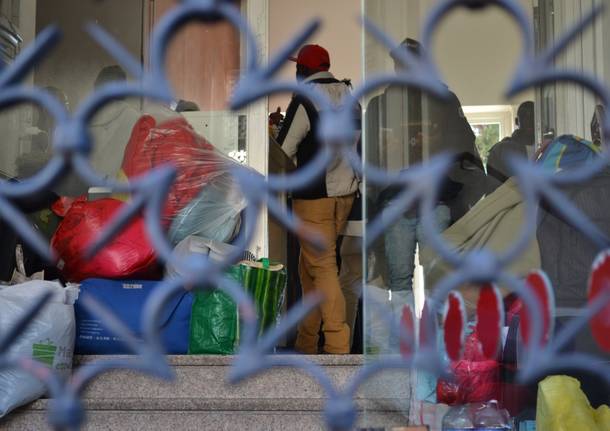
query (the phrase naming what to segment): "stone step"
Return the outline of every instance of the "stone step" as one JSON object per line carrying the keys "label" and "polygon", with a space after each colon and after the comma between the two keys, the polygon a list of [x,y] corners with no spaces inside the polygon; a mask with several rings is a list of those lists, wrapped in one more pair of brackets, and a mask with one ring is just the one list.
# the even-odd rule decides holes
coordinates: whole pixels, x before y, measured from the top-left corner
{"label": "stone step", "polygon": [[[237,398],[324,398],[324,394],[319,384],[302,370],[291,368],[276,368],[271,371],[249,379],[237,385],[230,385],[225,378],[233,360],[232,356],[172,356],[167,358],[175,371],[175,380],[170,382],[152,378],[137,372],[120,370],[112,372],[95,379],[86,392],[85,398],[171,398],[175,397],[186,398],[230,399]],[[308,357],[310,361],[322,367],[337,387],[343,388],[364,364],[364,357],[359,355],[321,355]],[[365,386],[365,390],[358,393],[357,398],[404,398],[409,396],[408,376],[404,373],[387,372]],[[95,360],[104,360],[104,357],[89,356],[76,358],[75,366],[81,366]]]}
{"label": "stone step", "polygon": [[[81,429],[85,431],[167,431],[200,431],[204,430],[233,431],[237,430],[260,431],[326,431],[320,411],[263,411],[225,410],[203,411],[167,410],[141,411],[115,410],[101,410],[87,409],[87,424]],[[6,423],[0,422],[0,429],[10,431],[51,431],[46,422],[45,411],[20,411],[8,418]],[[365,414],[360,412],[358,428],[390,429],[406,426],[405,417],[395,412],[370,411]]]}
{"label": "stone step", "polygon": [[[233,358],[218,356],[169,356],[168,360],[174,369],[176,378],[173,382],[165,382],[134,372],[121,370],[101,375],[90,386],[83,397],[88,419],[86,430],[189,430],[233,430],[238,429],[259,430],[324,430],[322,419],[325,395],[318,384],[300,369],[278,368],[237,385],[229,385],[225,379]],[[408,405],[409,381],[407,373],[387,372],[368,383],[355,397],[360,425],[391,426],[404,425]],[[307,358],[322,367],[337,387],[343,388],[365,362],[362,356],[312,356]],[[19,410],[0,423],[0,430],[46,430],[45,412],[48,401],[43,399]],[[75,357],[75,368],[92,362],[110,357]]]}

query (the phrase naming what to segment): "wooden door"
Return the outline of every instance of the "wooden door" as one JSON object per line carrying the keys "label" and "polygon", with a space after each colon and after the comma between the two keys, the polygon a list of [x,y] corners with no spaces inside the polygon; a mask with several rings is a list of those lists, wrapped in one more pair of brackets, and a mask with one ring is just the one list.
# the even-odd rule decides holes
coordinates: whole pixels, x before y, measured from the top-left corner
{"label": "wooden door", "polygon": [[[169,46],[166,64],[168,74],[178,99],[190,100],[197,103],[202,111],[217,111],[226,109],[228,99],[239,72],[240,66],[240,38],[238,33],[229,23],[204,24],[197,22],[193,22],[186,25],[172,40]],[[145,38],[147,41],[152,27],[162,18],[164,14],[176,6],[177,0],[148,0],[147,8],[148,20]]]}

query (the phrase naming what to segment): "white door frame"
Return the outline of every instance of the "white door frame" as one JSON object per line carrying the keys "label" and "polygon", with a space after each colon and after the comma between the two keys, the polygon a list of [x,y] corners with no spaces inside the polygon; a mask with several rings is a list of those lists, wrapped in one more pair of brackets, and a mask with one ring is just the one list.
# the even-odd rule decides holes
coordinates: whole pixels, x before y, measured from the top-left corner
{"label": "white door frame", "polygon": [[[268,175],[269,144],[268,129],[268,98],[264,98],[247,107],[247,147],[248,165],[263,175]],[[257,40],[259,50],[257,54],[260,64],[267,65],[269,52],[268,35],[269,31],[268,16],[268,0],[248,0],[243,2],[245,8],[244,12]],[[258,257],[267,257],[269,252],[268,213],[265,207],[261,212],[254,240],[250,247],[251,251]],[[243,53],[247,56],[251,53]]]}

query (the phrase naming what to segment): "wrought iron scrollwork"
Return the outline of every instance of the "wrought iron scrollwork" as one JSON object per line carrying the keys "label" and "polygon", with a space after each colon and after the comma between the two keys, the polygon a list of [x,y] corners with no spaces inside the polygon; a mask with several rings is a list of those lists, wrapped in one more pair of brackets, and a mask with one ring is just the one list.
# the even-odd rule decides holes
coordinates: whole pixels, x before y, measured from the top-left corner
{"label": "wrought iron scrollwork", "polygon": [[[351,145],[355,131],[352,113],[361,99],[375,90],[389,85],[412,86],[442,98],[449,95],[431,55],[431,38],[444,17],[460,6],[475,10],[494,6],[502,8],[519,25],[524,43],[521,58],[506,92],[507,97],[529,87],[559,81],[577,83],[592,91],[606,106],[610,105],[610,90],[596,78],[577,71],[556,70],[552,61],[602,12],[596,8],[543,53],[535,54],[532,26],[527,15],[516,0],[448,0],[437,3],[426,20],[421,37],[424,54],[418,58],[406,51],[397,53],[397,60],[406,66],[401,72],[373,77],[354,90],[352,98],[341,108],[336,108],[325,95],[301,83],[280,80],[275,76],[282,65],[320,26],[319,20],[310,22],[266,64],[259,64],[257,41],[249,25],[232,2],[223,0],[185,0],[161,19],[153,32],[150,48],[150,69],[146,69],[96,23],[85,26],[88,33],[134,77],[136,81],[107,84],[93,93],[71,114],[46,91],[21,84],[21,79],[51,51],[61,36],[58,28],[49,27],[9,65],[0,70],[0,108],[8,108],[19,103],[32,103],[49,112],[57,125],[53,140],[53,158],[38,174],[19,183],[0,182],[0,217],[14,228],[31,247],[52,263],[57,257],[11,201],[51,187],[72,171],[92,186],[105,186],[131,195],[131,200],[89,250],[90,256],[103,247],[138,214],[144,214],[148,232],[161,260],[180,269],[181,277],[163,280],[145,306],[142,322],[144,340],[138,340],[117,318],[90,298],[83,298],[85,305],[127,343],[134,355],[133,360],[122,359],[90,363],[75,371],[71,379],[63,382],[49,369],[31,359],[10,357],[6,350],[50,298],[44,295],[7,333],[0,335],[0,370],[16,366],[45,382],[53,399],[49,406],[49,422],[57,429],[78,429],[86,419],[80,397],[87,385],[100,374],[115,369],[131,369],[167,380],[173,376],[160,344],[157,324],[163,305],[188,285],[204,289],[218,287],[226,291],[239,305],[243,326],[240,349],[230,373],[231,382],[238,382],[275,367],[295,367],[311,374],[327,394],[324,418],[330,430],[351,430],[356,420],[355,393],[368,378],[384,370],[422,368],[443,376],[448,370],[432,337],[412,354],[401,358],[380,358],[365,364],[344,390],[335,387],[323,368],[302,357],[269,355],[279,340],[319,303],[320,297],[306,298],[285,315],[279,325],[259,338],[254,304],[240,286],[223,276],[223,270],[240,259],[253,237],[261,208],[266,207],[285,227],[303,239],[321,243],[314,233],[306,231],[298,219],[284,212],[276,198],[277,192],[303,187],[319,175],[338,156],[347,158],[355,170],[371,184],[382,186],[396,185],[404,190],[381,219],[369,222],[367,244],[371,243],[408,208],[418,201],[426,234],[434,250],[455,270],[435,288],[426,313],[440,312],[449,293],[468,281],[477,284],[498,282],[520,295],[530,312],[534,332],[521,377],[527,379],[547,371],[552,355],[554,364],[571,365],[594,372],[610,384],[610,367],[584,355],[558,356],[559,347],[609,301],[605,296],[560,333],[541,351],[530,346],[540,346],[544,330],[537,299],[525,285],[505,270],[523,251],[535,232],[535,223],[526,223],[514,244],[498,256],[485,249],[460,255],[447,245],[435,227],[433,212],[440,181],[451,164],[451,154],[442,154],[403,173],[389,172],[364,162]],[[295,92],[311,101],[320,111],[319,137],[325,144],[313,163],[293,174],[267,177],[239,165],[232,172],[248,201],[244,227],[237,240],[238,250],[222,262],[214,262],[203,257],[176,258],[160,224],[164,201],[175,175],[173,168],[159,168],[131,182],[121,183],[105,179],[92,168],[88,160],[93,144],[87,126],[94,114],[111,101],[132,96],[168,102],[174,97],[165,69],[165,56],[169,40],[187,21],[229,22],[244,36],[249,59],[231,98],[231,107],[236,110],[277,92]],[[527,220],[536,220],[539,201],[543,198],[601,249],[609,246],[609,239],[560,193],[559,186],[589,179],[609,164],[608,148],[594,165],[553,176],[525,160],[510,160],[526,205]],[[366,18],[362,26],[390,51],[399,45]],[[402,341],[413,344],[415,339],[388,320],[388,327],[401,334]],[[603,119],[604,138],[610,143],[610,109]],[[435,319],[427,318],[424,330],[437,331]]]}

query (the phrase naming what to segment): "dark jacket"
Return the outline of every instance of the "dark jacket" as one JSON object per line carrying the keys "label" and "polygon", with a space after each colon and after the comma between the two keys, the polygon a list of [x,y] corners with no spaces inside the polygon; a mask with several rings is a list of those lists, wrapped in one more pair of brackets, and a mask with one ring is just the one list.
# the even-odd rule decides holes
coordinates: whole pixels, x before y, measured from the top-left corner
{"label": "dark jacket", "polygon": [[487,161],[487,173],[502,182],[504,182],[513,175],[508,166],[508,160],[510,155],[517,155],[525,158],[529,158],[528,147],[533,155],[534,141],[527,136],[521,129],[517,129],[511,137],[507,137],[493,146],[489,153]]}
{"label": "dark jacket", "polygon": [[[318,141],[317,134],[319,117],[318,110],[311,102],[300,96],[294,96],[288,107],[284,122],[278,136],[277,141],[288,156],[294,159],[298,170],[306,166],[315,158],[321,147],[322,143]],[[358,188],[358,178],[348,161],[343,158],[337,157],[327,169],[325,173],[304,189],[292,190],[292,197],[296,199],[314,199],[352,195]],[[329,72],[319,72],[307,78],[304,82],[326,93],[336,106],[341,106],[345,97],[350,91],[347,84],[334,78]],[[353,138],[355,147],[360,137],[360,132]],[[360,108],[358,109],[356,121],[359,129]]]}
{"label": "dark jacket", "polygon": [[[593,261],[601,250],[578,230],[573,227],[560,217],[557,212],[542,205],[537,233],[541,256],[542,268],[547,274],[554,288],[557,307],[581,307],[587,303],[587,287]],[[574,205],[587,216],[589,220],[610,237],[610,167],[586,183],[570,185],[562,190]]]}
{"label": "dark jacket", "polygon": [[[369,163],[392,171],[407,168],[443,151],[452,152],[456,157],[456,162],[451,168],[441,200],[450,207],[453,221],[462,217],[481,197],[495,188],[495,180],[492,185],[485,173],[475,142],[475,136],[464,115],[458,98],[451,92],[448,100],[441,100],[422,94],[421,90],[398,87],[389,87],[384,93],[370,100],[366,113],[366,137],[367,159]],[[375,196],[379,203],[389,195],[387,190],[374,190],[370,192]],[[408,215],[416,215],[416,211],[411,210]]]}

